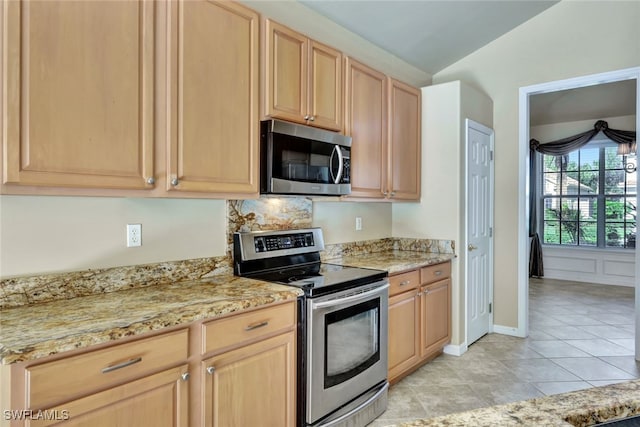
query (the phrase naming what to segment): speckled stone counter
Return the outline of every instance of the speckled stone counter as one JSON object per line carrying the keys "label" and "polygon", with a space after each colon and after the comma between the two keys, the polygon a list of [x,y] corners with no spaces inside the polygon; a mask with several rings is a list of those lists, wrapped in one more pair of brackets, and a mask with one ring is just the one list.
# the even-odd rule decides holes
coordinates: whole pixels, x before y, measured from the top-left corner
{"label": "speckled stone counter", "polygon": [[227,274],[201,279],[86,296],[75,298],[0,310],[0,360],[3,365],[32,359],[119,339],[203,319],[210,318],[245,309],[285,300],[296,299],[302,292],[298,289],[291,287],[233,276]]}
{"label": "speckled stone counter", "polygon": [[386,270],[391,274],[444,262],[454,259],[455,255],[451,253],[437,253],[410,251],[393,250],[355,255],[344,255],[340,257],[332,258],[323,260],[324,262],[349,266]]}
{"label": "speckled stone counter", "polygon": [[640,380],[633,381],[550,396],[502,405],[494,406],[427,419],[403,423],[398,426],[407,427],[473,426],[477,427],[516,426],[589,426],[606,421],[621,419],[640,414]]}

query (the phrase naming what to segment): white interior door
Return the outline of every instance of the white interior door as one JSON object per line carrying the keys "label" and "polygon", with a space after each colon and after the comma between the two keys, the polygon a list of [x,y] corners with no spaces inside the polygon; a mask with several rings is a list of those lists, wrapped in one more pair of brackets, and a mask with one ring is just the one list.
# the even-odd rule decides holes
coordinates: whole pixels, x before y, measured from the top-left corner
{"label": "white interior door", "polygon": [[492,323],[493,282],[493,200],[494,196],[493,167],[493,146],[494,134],[493,130],[471,120],[466,119],[467,192],[466,215],[466,281],[467,345],[471,344],[490,331]]}

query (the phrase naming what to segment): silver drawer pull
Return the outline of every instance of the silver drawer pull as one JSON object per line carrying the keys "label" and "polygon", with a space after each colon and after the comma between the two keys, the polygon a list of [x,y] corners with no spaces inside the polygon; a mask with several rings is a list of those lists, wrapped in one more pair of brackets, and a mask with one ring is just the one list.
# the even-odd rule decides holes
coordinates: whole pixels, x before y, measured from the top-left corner
{"label": "silver drawer pull", "polygon": [[438,270],[439,271],[435,271],[434,274],[434,275],[438,276],[442,275],[442,271]]}
{"label": "silver drawer pull", "polygon": [[246,327],[245,326],[245,331],[249,331],[263,327],[268,325],[269,323],[269,321],[264,321],[260,322],[257,322],[253,324],[251,324]]}
{"label": "silver drawer pull", "polygon": [[142,357],[137,357],[139,358],[131,359],[129,360],[121,363],[106,367],[101,370],[102,373],[107,373],[123,368],[133,365],[142,361]]}
{"label": "silver drawer pull", "polygon": [[208,374],[213,375],[213,374],[215,371],[215,367],[211,366],[209,368],[208,366],[206,370]]}
{"label": "silver drawer pull", "polygon": [[409,280],[405,280],[407,281],[403,281],[399,283],[399,286],[405,286],[410,284],[412,282]]}

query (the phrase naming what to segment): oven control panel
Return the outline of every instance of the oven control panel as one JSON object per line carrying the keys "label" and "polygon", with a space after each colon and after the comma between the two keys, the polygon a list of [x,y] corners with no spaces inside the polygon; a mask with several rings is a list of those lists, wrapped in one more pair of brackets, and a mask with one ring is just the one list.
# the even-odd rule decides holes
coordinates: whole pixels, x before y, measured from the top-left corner
{"label": "oven control panel", "polygon": [[309,232],[310,233],[301,233],[282,235],[259,236],[254,238],[255,252],[258,253],[267,252],[297,248],[311,247],[314,246],[314,234]]}

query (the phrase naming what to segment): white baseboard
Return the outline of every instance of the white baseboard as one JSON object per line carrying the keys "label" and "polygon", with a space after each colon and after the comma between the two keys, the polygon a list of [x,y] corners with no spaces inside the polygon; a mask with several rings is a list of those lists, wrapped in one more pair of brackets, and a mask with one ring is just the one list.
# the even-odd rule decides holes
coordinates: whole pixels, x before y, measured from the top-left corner
{"label": "white baseboard", "polygon": [[460,356],[466,352],[468,348],[466,342],[459,345],[454,345],[450,344],[445,346],[443,350],[444,353],[447,354],[456,356]]}
{"label": "white baseboard", "polygon": [[494,323],[493,328],[493,332],[495,333],[512,336],[523,338],[527,337],[526,336],[523,331],[518,328],[508,327],[500,325],[495,325]]}

